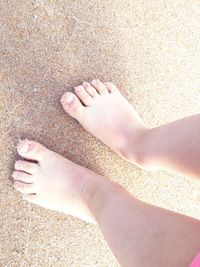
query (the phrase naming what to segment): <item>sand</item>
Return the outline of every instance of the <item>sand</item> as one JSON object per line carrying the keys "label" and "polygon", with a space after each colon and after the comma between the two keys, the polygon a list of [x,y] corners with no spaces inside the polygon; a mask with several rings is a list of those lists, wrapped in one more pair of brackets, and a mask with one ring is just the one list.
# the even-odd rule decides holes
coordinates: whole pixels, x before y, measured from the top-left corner
{"label": "sand", "polygon": [[200,219],[200,182],[191,179],[166,172],[147,172],[121,159],[87,132],[74,120],[65,114],[59,102],[61,95],[66,91],[70,91],[81,82],[97,78],[115,83],[121,91],[136,108],[146,123],[151,126],[156,126],[200,111],[200,11],[198,1],[186,0],[169,1],[139,0],[112,1],[108,0],[96,1],[54,1],[36,0],[30,1],[14,0],[10,1],[0,0],[0,7],[0,121],[1,147],[0,176],[0,266],[52,266],[57,267],[62,266],[86,267],[84,266],[114,267],[118,265],[108,248],[97,226],[91,225],[74,218],[40,208],[22,201],[20,194],[13,190],[11,176],[14,161],[17,157],[15,147],[19,138],[30,138],[38,141],[66,157],[97,172],[105,175],[125,186],[129,191],[139,198],[149,203]]}

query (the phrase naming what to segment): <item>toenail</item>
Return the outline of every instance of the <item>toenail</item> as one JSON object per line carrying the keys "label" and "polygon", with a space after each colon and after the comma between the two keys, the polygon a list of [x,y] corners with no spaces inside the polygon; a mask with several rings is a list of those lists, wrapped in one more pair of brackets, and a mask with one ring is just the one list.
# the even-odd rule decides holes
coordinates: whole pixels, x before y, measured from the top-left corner
{"label": "toenail", "polygon": [[19,149],[21,153],[27,153],[30,149],[30,145],[26,143],[26,144],[20,146]]}
{"label": "toenail", "polygon": [[12,176],[14,179],[18,177],[17,173],[15,172],[13,172],[11,176]]}
{"label": "toenail", "polygon": [[74,98],[72,94],[65,93],[67,94],[64,94],[60,101],[61,101],[62,105],[66,104],[70,104],[72,102]]}
{"label": "toenail", "polygon": [[83,86],[89,86],[89,83],[87,82],[83,82]]}
{"label": "toenail", "polygon": [[22,165],[21,164],[19,161],[16,161],[14,166],[16,167],[14,168],[18,168]]}
{"label": "toenail", "polygon": [[83,88],[82,86],[76,86],[78,87],[74,87],[75,91],[77,92],[81,92]]}
{"label": "toenail", "polygon": [[96,84],[100,82],[100,80],[98,79],[94,79],[92,82]]}
{"label": "toenail", "polygon": [[68,95],[66,99],[66,103],[69,104],[73,101],[74,98],[73,95],[69,94],[71,95]]}

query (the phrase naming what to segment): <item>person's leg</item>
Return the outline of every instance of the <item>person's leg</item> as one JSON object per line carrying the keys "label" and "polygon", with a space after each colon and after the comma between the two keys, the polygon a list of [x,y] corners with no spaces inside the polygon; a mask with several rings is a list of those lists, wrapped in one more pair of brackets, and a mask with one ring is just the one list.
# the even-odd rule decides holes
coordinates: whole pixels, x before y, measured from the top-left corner
{"label": "person's leg", "polygon": [[193,177],[200,178],[200,114],[181,119],[167,124],[162,126],[151,129],[147,132],[141,140],[140,153],[144,155],[142,164],[148,168],[153,168],[169,170],[184,174],[185,175]]}
{"label": "person's leg", "polygon": [[151,129],[146,126],[135,110],[121,94],[117,88],[112,83],[103,83],[98,80],[95,80],[90,83],[85,83],[75,88],[75,94],[69,92],[64,94],[61,100],[64,110],[70,115],[79,121],[83,127],[109,146],[113,150],[126,159],[142,167],[149,169],[165,169],[196,177],[200,177],[200,166],[199,162],[200,156],[200,115],[193,116]]}
{"label": "person's leg", "polygon": [[[20,143],[18,147],[18,152],[24,159],[15,163],[15,171],[13,177],[15,181],[14,185],[17,190],[23,194],[23,198],[31,202],[46,208],[60,211],[87,220],[96,222],[99,226],[107,242],[122,267],[161,267],[187,267],[195,255],[200,249],[200,221],[181,215],[148,205],[136,199],[120,186],[106,178],[76,164],[49,150],[40,144],[32,141],[25,140]],[[38,163],[28,162],[27,159],[33,160]]]}

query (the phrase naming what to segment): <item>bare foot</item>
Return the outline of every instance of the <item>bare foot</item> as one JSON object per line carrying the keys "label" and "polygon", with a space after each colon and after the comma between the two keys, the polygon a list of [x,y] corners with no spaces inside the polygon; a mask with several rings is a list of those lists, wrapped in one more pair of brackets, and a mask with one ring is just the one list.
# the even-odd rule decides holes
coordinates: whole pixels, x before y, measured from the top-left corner
{"label": "bare foot", "polygon": [[83,84],[75,88],[75,94],[68,92],[63,95],[61,99],[61,102],[65,111],[74,118],[79,121],[84,128],[95,136],[117,153],[126,159],[140,165],[140,156],[138,155],[138,151],[140,144],[139,140],[143,134],[147,131],[147,128],[135,110],[121,94],[117,88],[111,83],[103,83],[99,80],[94,80],[90,83],[83,82]]}
{"label": "bare foot", "polygon": [[86,204],[89,200],[90,194],[94,194],[91,189],[93,184],[98,181],[105,178],[96,174],[95,173],[68,160],[38,143],[33,141],[24,140],[20,142],[17,149],[19,154],[25,159],[19,160],[15,162],[15,171],[12,176],[15,181],[14,186],[17,190],[23,194],[23,198],[28,201],[49,209],[56,210],[82,219],[87,221],[94,222],[94,219]]}

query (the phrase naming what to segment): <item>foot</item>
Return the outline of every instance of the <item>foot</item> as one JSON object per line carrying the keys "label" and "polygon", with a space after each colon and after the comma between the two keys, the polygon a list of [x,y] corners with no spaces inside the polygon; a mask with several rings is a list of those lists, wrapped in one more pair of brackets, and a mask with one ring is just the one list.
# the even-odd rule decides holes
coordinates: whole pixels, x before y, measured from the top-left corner
{"label": "foot", "polygon": [[139,155],[140,141],[141,137],[147,130],[147,128],[135,110],[121,94],[117,88],[111,83],[103,83],[99,80],[94,80],[90,83],[83,82],[83,84],[75,88],[75,94],[68,92],[63,95],[61,99],[61,102],[65,111],[79,122],[84,128],[95,136],[121,156],[128,160],[140,165],[140,161],[141,155]]}
{"label": "foot", "polygon": [[88,208],[87,204],[90,200],[90,196],[95,194],[93,189],[96,182],[104,178],[85,168],[77,165],[38,143],[33,141],[24,140],[20,142],[17,148],[19,155],[23,157],[23,160],[19,160],[15,162],[15,170],[12,176],[14,180],[14,186],[18,191],[22,193],[24,199],[28,201],[49,209],[56,210],[82,219],[87,221],[94,222],[94,219]]}

